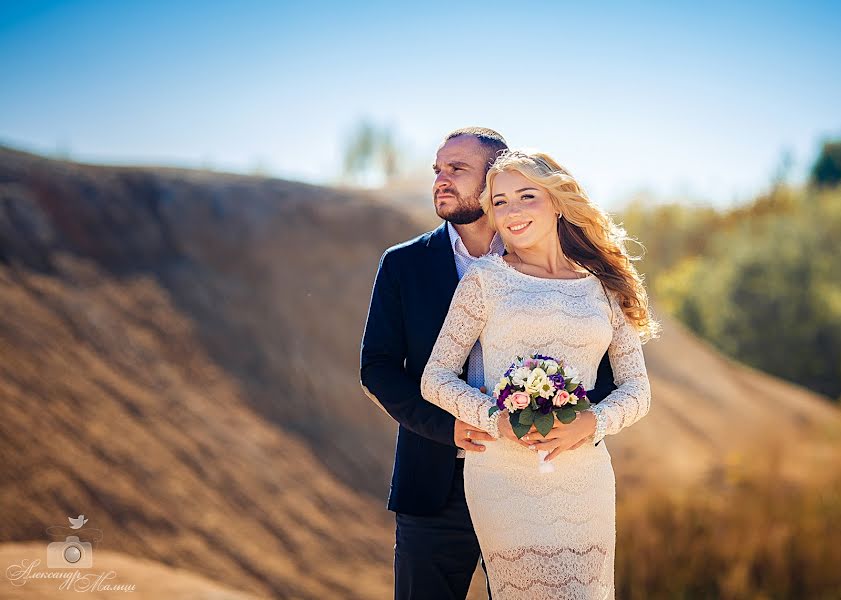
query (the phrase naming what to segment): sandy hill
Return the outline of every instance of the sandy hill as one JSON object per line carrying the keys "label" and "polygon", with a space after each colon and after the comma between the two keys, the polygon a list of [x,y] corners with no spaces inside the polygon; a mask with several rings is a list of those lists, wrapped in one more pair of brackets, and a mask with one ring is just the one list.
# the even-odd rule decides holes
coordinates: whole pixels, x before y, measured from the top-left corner
{"label": "sandy hill", "polygon": [[[386,598],[390,594],[391,518],[383,509],[396,426],[361,394],[357,376],[359,343],[377,261],[384,247],[420,233],[424,225],[386,202],[358,194],[269,179],[173,169],[98,167],[51,160],[0,148],[0,511],[15,518],[0,520],[0,541],[45,540],[44,528],[64,523],[65,516],[85,513],[104,534],[102,549],[158,561],[258,595],[285,598]],[[715,472],[718,466],[792,439],[809,440],[788,456],[794,466],[830,450],[839,412],[815,395],[736,365],[667,319],[664,337],[647,348],[655,405],[647,419],[610,442],[618,477],[630,482],[662,477],[679,484]]]}

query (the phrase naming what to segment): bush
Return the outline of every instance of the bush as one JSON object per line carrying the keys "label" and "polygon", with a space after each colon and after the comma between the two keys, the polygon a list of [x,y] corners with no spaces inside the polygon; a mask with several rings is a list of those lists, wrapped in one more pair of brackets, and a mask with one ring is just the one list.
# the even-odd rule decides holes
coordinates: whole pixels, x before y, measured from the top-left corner
{"label": "bush", "polygon": [[813,166],[811,174],[811,183],[818,187],[833,187],[841,184],[841,141],[825,142],[818,158]]}
{"label": "bush", "polygon": [[648,211],[639,205],[632,206],[624,220],[629,231],[644,241],[648,249],[641,266],[647,277],[656,303],[728,355],[744,363],[834,398],[841,396],[841,262],[837,258],[841,237],[841,189],[792,191],[783,188],[744,207],[725,212],[683,206],[655,207]]}

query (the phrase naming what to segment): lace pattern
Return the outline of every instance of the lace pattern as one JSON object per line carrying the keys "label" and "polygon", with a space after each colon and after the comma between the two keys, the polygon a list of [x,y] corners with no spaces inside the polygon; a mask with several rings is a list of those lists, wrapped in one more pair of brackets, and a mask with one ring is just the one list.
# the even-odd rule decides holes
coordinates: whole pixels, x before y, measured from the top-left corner
{"label": "lace pattern", "polygon": [[594,443],[636,422],[648,412],[650,404],[650,389],[639,335],[625,316],[614,292],[608,298],[595,276],[569,280],[540,278],[522,273],[507,264],[501,256],[490,255],[478,260],[467,271],[457,287],[450,308],[422,377],[421,390],[427,400],[440,406],[455,416],[498,437],[495,418],[488,418],[487,409],[494,405],[492,398],[471,387],[459,378],[464,362],[478,338],[484,351],[485,382],[491,388],[517,355],[538,351],[564,359],[581,373],[586,388],[593,388],[599,363],[606,350],[612,366],[617,388],[593,409],[598,425]]}
{"label": "lace pattern", "polygon": [[608,434],[616,434],[622,429],[636,422],[648,412],[650,407],[651,394],[640,337],[634,327],[626,318],[616,295],[611,294],[610,301],[611,307],[613,336],[607,352],[614,371],[614,381],[618,388],[591,409],[597,416],[597,429],[594,439],[595,443]]}
{"label": "lace pattern", "polygon": [[486,323],[488,314],[479,272],[473,263],[459,283],[446,318],[422,376],[421,391],[425,399],[440,406],[461,420],[486,431],[494,437],[499,437],[497,424],[498,414],[488,417],[488,410],[495,405],[491,397],[472,387],[459,378],[463,365]]}
{"label": "lace pattern", "polygon": [[[607,351],[618,388],[594,408],[599,426],[594,442],[606,435],[615,434],[643,417],[650,407],[650,391],[640,338],[624,315],[615,294],[607,295],[595,275],[573,280],[542,279],[517,271],[498,256],[488,256],[474,262],[460,282],[422,378],[421,389],[425,398],[469,423],[499,437],[497,423],[486,415],[494,400],[457,377],[476,339],[481,342],[486,386],[492,387],[516,356],[536,351],[558,358],[577,369],[586,388],[593,388],[600,360]],[[487,444],[485,453],[468,453],[465,460],[465,492],[473,522],[487,564],[494,600],[525,598],[612,598],[615,533],[615,478],[607,446],[590,444],[562,453],[553,461],[554,473],[539,473],[536,454],[508,440],[500,439]]]}
{"label": "lace pattern", "polygon": [[532,545],[495,553],[486,558],[486,564],[494,569],[495,579],[492,583],[492,594],[494,598],[514,599],[554,598],[575,599],[612,598],[614,591],[613,569],[612,564],[613,548],[594,544],[582,547]]}

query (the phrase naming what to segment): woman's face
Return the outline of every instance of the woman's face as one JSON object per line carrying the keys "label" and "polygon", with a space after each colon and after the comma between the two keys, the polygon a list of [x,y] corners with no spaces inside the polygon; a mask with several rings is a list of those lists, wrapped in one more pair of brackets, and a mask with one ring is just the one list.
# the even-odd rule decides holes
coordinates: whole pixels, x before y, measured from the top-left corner
{"label": "woman's face", "polygon": [[512,250],[530,248],[548,241],[557,240],[557,215],[546,189],[534,183],[516,171],[503,171],[495,176],[492,183],[491,200],[491,208],[497,229],[507,247]]}

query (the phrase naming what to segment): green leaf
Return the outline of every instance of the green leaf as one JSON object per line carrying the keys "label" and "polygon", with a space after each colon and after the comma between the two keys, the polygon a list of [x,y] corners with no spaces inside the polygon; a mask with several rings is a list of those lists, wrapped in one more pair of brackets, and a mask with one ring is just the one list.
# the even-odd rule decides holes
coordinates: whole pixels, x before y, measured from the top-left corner
{"label": "green leaf", "polygon": [[531,428],[531,425],[524,425],[520,424],[519,420],[517,415],[513,413],[509,413],[509,420],[511,424],[513,430],[516,436],[520,439],[525,435],[526,435]]}
{"label": "green leaf", "polygon": [[563,407],[558,413],[558,419],[564,424],[570,424],[575,420],[577,415],[575,410],[571,408]]}
{"label": "green leaf", "polygon": [[535,417],[535,413],[531,410],[527,409],[523,409],[519,415],[519,423],[530,427],[534,423]]}
{"label": "green leaf", "polygon": [[490,408],[488,412],[488,416],[492,416],[494,414],[499,411],[499,408],[496,406],[494,406]]}
{"label": "green leaf", "polygon": [[579,399],[576,404],[569,404],[565,406],[569,406],[568,407],[580,412],[589,408],[591,404],[585,400],[581,400]]}
{"label": "green leaf", "polygon": [[550,412],[547,414],[540,414],[535,417],[534,421],[534,425],[541,435],[546,436],[552,428],[554,423],[554,412]]}

